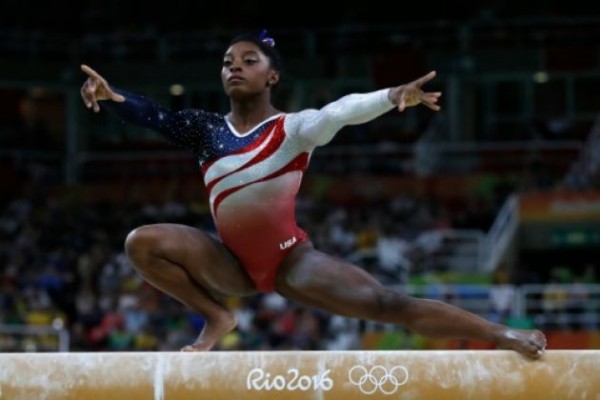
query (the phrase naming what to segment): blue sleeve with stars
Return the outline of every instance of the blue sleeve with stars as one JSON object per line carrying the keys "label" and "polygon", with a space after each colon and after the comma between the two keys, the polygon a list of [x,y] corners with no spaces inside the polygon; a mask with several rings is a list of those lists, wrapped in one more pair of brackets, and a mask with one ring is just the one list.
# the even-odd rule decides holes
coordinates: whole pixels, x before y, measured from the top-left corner
{"label": "blue sleeve with stars", "polygon": [[173,145],[189,149],[196,153],[200,151],[201,136],[203,133],[203,126],[200,122],[204,120],[205,111],[188,109],[175,112],[168,110],[156,102],[146,97],[119,89],[113,88],[115,92],[124,96],[126,100],[122,103],[111,101],[102,101],[101,104],[104,108],[117,115],[122,121],[134,124],[151,129],[160,133]]}

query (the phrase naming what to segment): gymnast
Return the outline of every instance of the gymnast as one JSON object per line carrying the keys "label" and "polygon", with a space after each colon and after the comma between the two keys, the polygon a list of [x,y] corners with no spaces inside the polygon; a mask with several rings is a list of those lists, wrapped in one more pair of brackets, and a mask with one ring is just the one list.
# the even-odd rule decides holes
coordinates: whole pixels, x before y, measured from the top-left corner
{"label": "gymnast", "polygon": [[295,199],[313,150],[330,142],[343,126],[366,123],[394,109],[402,113],[407,107],[422,105],[434,111],[440,111],[438,101],[442,92],[424,92],[421,87],[436,76],[435,70],[409,83],[364,93],[346,95],[320,108],[287,113],[276,108],[272,102],[272,94],[280,82],[282,71],[281,59],[273,39],[264,30],[259,34],[245,34],[234,37],[223,55],[221,78],[223,88],[230,100],[230,111],[225,114],[198,109],[169,110],[149,98],[110,85],[104,77],[87,65],[80,65],[87,78],[81,88],[81,96],[86,107],[98,113],[104,107],[123,121],[160,132],[170,144],[188,149],[198,161],[209,196],[210,209],[219,236],[185,225],[162,223],[139,226],[127,235],[124,246],[129,260],[140,275],[149,283],[204,317],[205,324],[196,340],[181,351],[209,351],[221,337],[236,327],[236,318],[224,305],[226,296],[246,296],[274,291],[295,302],[346,317],[398,324],[425,337],[476,339],[488,341],[500,349],[510,349],[534,359],[540,358],[545,351],[546,339],[541,331],[515,329],[489,321],[472,313],[441,301],[412,297],[403,292],[383,285],[363,269],[344,260],[324,253],[315,248],[308,235],[295,221]]}

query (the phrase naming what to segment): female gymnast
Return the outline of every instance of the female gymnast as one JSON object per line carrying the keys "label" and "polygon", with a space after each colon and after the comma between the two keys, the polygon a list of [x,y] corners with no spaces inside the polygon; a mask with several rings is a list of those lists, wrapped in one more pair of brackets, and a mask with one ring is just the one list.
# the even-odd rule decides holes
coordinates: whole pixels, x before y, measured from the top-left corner
{"label": "female gymnast", "polygon": [[97,112],[104,107],[123,121],[158,131],[173,145],[189,149],[199,162],[203,179],[209,194],[212,216],[218,231],[218,237],[189,226],[165,223],[141,226],[131,231],[125,241],[125,250],[133,266],[146,281],[203,316],[206,322],[196,341],[181,350],[186,351],[210,350],[221,337],[236,327],[235,317],[224,305],[225,296],[244,296],[275,291],[293,301],[347,317],[399,324],[426,337],[477,339],[493,342],[500,349],[511,349],[532,358],[542,357],[547,340],[541,331],[514,329],[491,322],[465,310],[443,302],[412,297],[383,285],[361,268],[316,249],[305,231],[296,224],[295,199],[313,150],[331,141],[341,127],[369,122],[395,108],[400,112],[420,104],[438,112],[441,92],[425,92],[420,88],[437,75],[433,71],[411,82],[399,86],[343,96],[321,108],[287,113],[276,108],[272,102],[272,92],[281,79],[281,61],[273,39],[263,32],[259,35],[241,35],[233,38],[223,56],[221,79],[224,90],[230,100],[230,111],[225,114],[198,109],[185,109],[174,113],[148,98],[111,86],[102,76],[87,65],[80,65],[87,78],[80,90],[85,107]]}

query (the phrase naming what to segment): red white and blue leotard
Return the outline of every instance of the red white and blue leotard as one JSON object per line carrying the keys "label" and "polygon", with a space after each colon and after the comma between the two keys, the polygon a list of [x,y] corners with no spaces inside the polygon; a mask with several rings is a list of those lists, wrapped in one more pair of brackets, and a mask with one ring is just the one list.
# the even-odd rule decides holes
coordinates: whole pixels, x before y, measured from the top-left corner
{"label": "red white and blue leotard", "polygon": [[309,109],[294,113],[280,114],[269,118],[247,132],[237,132],[224,115],[196,109],[189,109],[173,112],[142,96],[120,90],[114,90],[126,98],[124,103],[102,102],[102,105],[114,112],[124,121],[137,124],[160,132],[174,145],[190,149],[198,160],[209,195],[211,212],[220,237],[226,247],[236,255],[258,289],[264,293],[274,290],[275,275],[283,259],[294,247],[308,239],[308,235],[296,224],[295,199],[312,152],[318,146],[328,143],[343,126],[364,123],[381,115],[394,107],[387,97],[388,89],[382,89],[371,93],[346,95],[319,110]]}

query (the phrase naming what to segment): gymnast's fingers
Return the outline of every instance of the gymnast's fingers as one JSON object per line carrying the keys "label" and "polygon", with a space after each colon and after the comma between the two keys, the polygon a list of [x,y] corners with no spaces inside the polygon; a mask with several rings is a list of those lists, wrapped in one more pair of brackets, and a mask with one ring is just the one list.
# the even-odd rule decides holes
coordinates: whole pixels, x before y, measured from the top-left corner
{"label": "gymnast's fingers", "polygon": [[96,92],[96,82],[92,78],[88,78],[84,83],[81,88],[80,93],[86,107],[89,108],[93,108],[97,105]]}
{"label": "gymnast's fingers", "polygon": [[418,87],[420,87],[429,81],[433,79],[437,75],[436,71],[432,71],[427,74],[417,79],[415,82]]}
{"label": "gymnast's fingers", "polygon": [[93,69],[90,67],[84,64],[83,63],[80,67],[81,71],[87,74],[89,77],[101,80],[103,79],[103,77]]}

